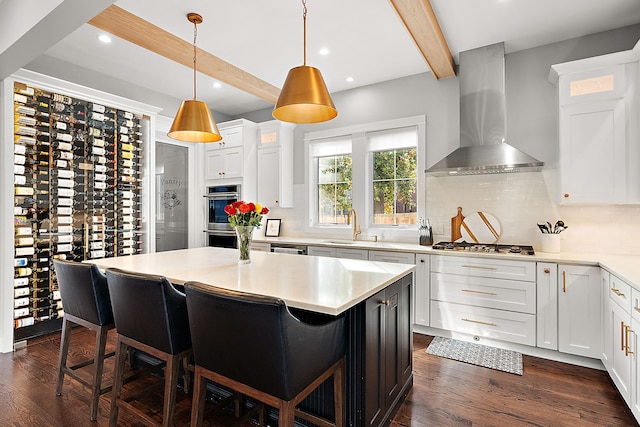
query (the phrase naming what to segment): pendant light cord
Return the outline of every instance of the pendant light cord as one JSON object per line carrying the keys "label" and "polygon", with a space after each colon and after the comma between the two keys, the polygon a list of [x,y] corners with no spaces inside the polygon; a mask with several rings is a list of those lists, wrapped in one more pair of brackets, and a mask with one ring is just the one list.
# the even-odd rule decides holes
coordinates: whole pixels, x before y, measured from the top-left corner
{"label": "pendant light cord", "polygon": [[194,31],[193,52],[193,99],[196,100],[196,82],[197,78],[196,77],[197,55],[196,41],[197,37],[197,23],[194,19],[193,24],[194,22]]}
{"label": "pendant light cord", "polygon": [[307,24],[306,20],[307,16],[307,11],[306,0],[302,0],[303,10],[303,38],[304,48],[303,53],[304,51],[303,65],[306,66],[307,52],[306,39],[307,41]]}

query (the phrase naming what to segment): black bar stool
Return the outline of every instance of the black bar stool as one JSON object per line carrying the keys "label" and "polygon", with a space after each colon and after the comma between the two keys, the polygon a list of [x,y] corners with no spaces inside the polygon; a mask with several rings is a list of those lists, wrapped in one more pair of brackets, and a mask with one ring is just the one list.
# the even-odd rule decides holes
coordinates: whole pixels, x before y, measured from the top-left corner
{"label": "black bar stool", "polygon": [[[116,365],[110,417],[110,425],[116,427],[120,408],[140,418],[148,425],[159,425],[153,419],[135,407],[131,402],[140,396],[130,397],[126,399],[121,396],[126,352],[130,347],[148,354],[162,361],[165,367],[165,379],[162,426],[172,426],[174,413],[180,364],[189,358],[192,353],[185,295],[177,290],[165,277],[139,274],[109,268],[106,273],[118,338],[116,352]],[[188,389],[189,373],[185,371],[185,390]]]}
{"label": "black bar stool", "polygon": [[[53,261],[64,311],[58,368],[58,375],[56,387],[56,395],[61,396],[65,374],[91,389],[90,417],[92,421],[96,420],[100,395],[111,391],[111,386],[102,387],[102,377],[105,358],[115,355],[113,353],[105,354],[108,331],[114,328],[112,309],[105,275],[95,265],[61,260],[57,259]],[[66,365],[71,336],[71,329],[74,323],[96,332],[96,344],[94,357],[71,366]],[[91,380],[88,380],[75,371],[92,364],[94,368]]]}
{"label": "black bar stool", "polygon": [[[202,426],[207,380],[220,384],[278,409],[279,427],[292,427],[296,416],[318,425],[340,427],[344,425],[345,395],[344,387],[345,369],[345,333],[344,318],[340,317],[320,325],[303,323],[291,314],[284,301],[277,298],[227,290],[195,282],[187,282],[185,288],[195,363],[195,376],[191,426]],[[335,422],[303,411],[296,406],[329,377],[333,377]]]}

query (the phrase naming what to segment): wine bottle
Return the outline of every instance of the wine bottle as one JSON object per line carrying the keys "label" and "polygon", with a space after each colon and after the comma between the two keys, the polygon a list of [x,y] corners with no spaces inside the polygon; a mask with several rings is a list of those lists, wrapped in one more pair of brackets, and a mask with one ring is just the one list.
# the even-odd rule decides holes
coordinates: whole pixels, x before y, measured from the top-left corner
{"label": "wine bottle", "polygon": [[36,112],[36,109],[32,107],[29,107],[25,105],[17,104],[19,105],[14,105],[14,112],[22,115],[35,116]]}
{"label": "wine bottle", "polygon": [[[55,198],[55,197],[66,198],[74,197],[75,193],[75,190],[71,188],[57,187],[52,187],[51,190],[51,194],[54,198],[54,203],[56,203]],[[70,206],[72,205],[67,205],[65,204],[61,206]]]}
{"label": "wine bottle", "polygon": [[35,323],[35,318],[33,316],[27,317],[26,317],[14,320],[15,325],[14,325],[16,329],[29,326],[33,326]]}
{"label": "wine bottle", "polygon": [[36,126],[37,125],[37,121],[34,117],[24,116],[22,115],[18,115],[14,118],[14,122],[20,125],[32,126]]}
{"label": "wine bottle", "polygon": [[19,135],[15,135],[14,138],[14,143],[16,144],[32,146],[36,144],[36,138],[28,136]]}

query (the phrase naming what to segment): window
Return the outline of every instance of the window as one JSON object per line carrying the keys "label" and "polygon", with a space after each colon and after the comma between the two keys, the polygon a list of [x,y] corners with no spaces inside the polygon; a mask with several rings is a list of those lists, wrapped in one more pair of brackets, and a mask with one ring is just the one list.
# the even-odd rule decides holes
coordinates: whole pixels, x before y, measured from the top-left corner
{"label": "window", "polygon": [[358,225],[362,227],[364,236],[379,235],[383,233],[385,237],[414,236],[419,214],[424,214],[426,196],[424,192],[425,176],[417,172],[424,169],[423,151],[425,146],[425,116],[412,117],[305,134],[308,171],[308,192],[309,232],[327,232],[346,235],[350,230],[347,220],[350,209],[357,210]]}
{"label": "window", "polygon": [[315,180],[316,184],[316,221],[317,225],[345,224],[348,213],[352,205],[352,166],[351,145],[350,139],[339,139],[313,144],[312,149],[313,163],[316,174]]}
{"label": "window", "polygon": [[417,224],[417,131],[416,127],[406,128],[374,133],[368,135],[370,149],[372,153],[372,181],[371,204],[373,212],[373,224],[389,225],[410,224]]}

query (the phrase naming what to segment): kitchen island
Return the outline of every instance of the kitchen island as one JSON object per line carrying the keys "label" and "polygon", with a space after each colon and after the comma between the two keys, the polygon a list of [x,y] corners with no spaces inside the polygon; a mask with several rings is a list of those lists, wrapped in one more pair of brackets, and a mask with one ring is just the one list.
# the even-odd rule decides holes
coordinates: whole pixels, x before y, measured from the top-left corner
{"label": "kitchen island", "polygon": [[[233,249],[206,247],[199,248],[86,261],[98,265],[101,269],[116,268],[142,273],[165,276],[175,283],[196,281],[228,289],[278,297],[284,300],[289,306],[307,313],[345,317],[347,331],[346,426],[380,426],[385,424],[413,385],[411,324],[413,273],[414,265],[257,252],[251,252],[251,264],[237,265],[238,251]],[[302,403],[306,409],[331,418],[333,393],[331,384],[324,384]]]}

